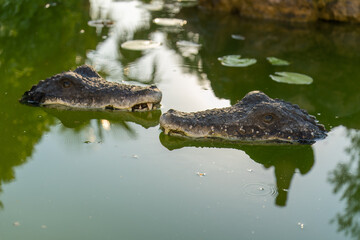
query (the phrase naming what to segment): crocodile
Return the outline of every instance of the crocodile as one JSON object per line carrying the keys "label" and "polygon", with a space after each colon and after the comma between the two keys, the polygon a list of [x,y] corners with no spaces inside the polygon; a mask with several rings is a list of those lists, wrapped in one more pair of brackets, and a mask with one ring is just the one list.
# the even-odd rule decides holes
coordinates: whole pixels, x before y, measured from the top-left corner
{"label": "crocodile", "polygon": [[317,121],[315,117],[309,114],[297,105],[278,99],[273,99],[269,97],[264,93],[260,91],[251,91],[244,98],[234,105],[230,107],[187,113],[178,111],[171,109],[160,117],[160,128],[168,135],[174,135],[198,139],[217,139],[229,141],[235,141],[265,143],[285,143],[312,144],[317,140],[325,138],[327,134],[325,127]]}
{"label": "crocodile", "polygon": [[37,85],[33,85],[31,89],[25,92],[20,100],[21,103],[38,106],[62,108],[92,109],[135,111],[142,111],[151,110],[159,108],[162,95],[161,91],[155,86],[138,86],[106,81],[90,66],[86,65],[78,66],[74,71],[63,72],[41,81]]}

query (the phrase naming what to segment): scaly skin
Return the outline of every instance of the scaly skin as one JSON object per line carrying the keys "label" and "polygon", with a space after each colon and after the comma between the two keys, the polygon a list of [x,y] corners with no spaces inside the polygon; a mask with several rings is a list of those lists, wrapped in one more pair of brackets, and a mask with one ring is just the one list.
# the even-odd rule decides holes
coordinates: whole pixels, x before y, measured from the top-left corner
{"label": "scaly skin", "polygon": [[160,125],[166,135],[178,135],[193,138],[218,138],[233,141],[237,141],[252,142],[256,141],[263,142],[280,142],[291,143],[312,144],[317,140],[327,137],[326,131],[323,125],[317,123],[316,119],[298,106],[278,99],[272,99],[265,94],[259,91],[254,91],[247,94],[243,99],[233,106],[220,109],[213,109],[204,111],[189,113],[180,112],[172,109],[160,117]]}
{"label": "scaly skin", "polygon": [[145,87],[109,82],[102,78],[94,69],[87,65],[79,66],[76,70],[60,73],[41,81],[35,85],[28,91],[26,91],[20,100],[21,103],[49,107],[54,107],[88,109],[106,109],[113,110],[140,111],[156,109],[158,107],[162,97],[162,94],[156,86]]}

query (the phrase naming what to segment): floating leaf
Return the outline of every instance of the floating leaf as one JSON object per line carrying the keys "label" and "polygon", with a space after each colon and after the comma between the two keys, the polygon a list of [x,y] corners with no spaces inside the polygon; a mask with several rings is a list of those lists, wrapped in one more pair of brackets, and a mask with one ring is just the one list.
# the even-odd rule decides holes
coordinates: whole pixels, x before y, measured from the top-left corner
{"label": "floating leaf", "polygon": [[291,64],[288,61],[284,60],[274,57],[268,57],[266,58],[272,65],[279,66],[286,66]]}
{"label": "floating leaf", "polygon": [[131,50],[140,51],[155,48],[160,46],[162,44],[159,42],[148,40],[130,40],[132,41],[128,41],[121,44],[121,47],[128,50]]}
{"label": "floating leaf", "polygon": [[245,37],[241,35],[237,34],[232,34],[231,37],[236,40],[245,40]]}
{"label": "floating leaf", "polygon": [[280,76],[270,75],[270,76],[274,81],[283,83],[294,84],[311,84],[313,81],[314,80],[310,77],[306,75],[297,73],[289,72],[276,72],[275,74],[279,75]]}
{"label": "floating leaf", "polygon": [[156,24],[161,26],[172,27],[180,27],[186,24],[188,22],[185,20],[174,18],[156,18],[152,21]]}
{"label": "floating leaf", "polygon": [[226,55],[228,56],[219,57],[218,59],[221,63],[222,65],[232,67],[246,67],[254,64],[258,61],[256,59],[250,58],[241,58],[241,55]]}
{"label": "floating leaf", "polygon": [[203,45],[194,42],[182,40],[178,41],[177,40],[176,45],[182,47],[188,47],[199,48]]}
{"label": "floating leaf", "polygon": [[196,174],[201,177],[207,176],[206,175],[206,173],[204,172],[197,172]]}

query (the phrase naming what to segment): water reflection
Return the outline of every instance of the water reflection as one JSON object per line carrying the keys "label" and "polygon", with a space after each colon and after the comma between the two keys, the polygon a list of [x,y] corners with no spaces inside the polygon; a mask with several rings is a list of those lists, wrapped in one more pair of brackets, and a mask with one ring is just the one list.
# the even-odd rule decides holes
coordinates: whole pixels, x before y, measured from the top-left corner
{"label": "water reflection", "polygon": [[105,41],[99,43],[95,50],[88,53],[88,63],[95,66],[97,70],[101,71],[108,75],[108,79],[120,81],[124,80],[123,71],[124,67],[122,63],[123,57],[119,51],[119,47],[121,43],[127,40],[134,39],[135,33],[141,30],[145,30],[149,28],[150,16],[149,11],[139,8],[140,2],[138,1],[125,2],[106,0],[90,0],[90,16],[93,21],[96,20],[109,19],[114,22],[112,26],[108,31],[102,32],[103,28],[102,26],[97,26],[97,33],[105,38]]}
{"label": "water reflection", "polygon": [[[224,102],[219,103],[219,99],[229,99],[232,105],[248,92],[255,89],[261,90],[272,96],[296,103],[313,114],[322,113],[318,118],[329,129],[341,124],[342,119],[357,119],[353,117],[360,112],[357,102],[360,97],[353,80],[354,76],[359,75],[359,69],[353,67],[353,63],[360,61],[359,54],[360,28],[352,25],[336,25],[327,23],[305,24],[295,24],[247,20],[232,16],[210,15],[195,8],[182,8],[181,1],[136,1],[128,2],[108,1],[92,0],[91,5],[91,19],[110,19],[114,21],[114,26],[110,28],[105,40],[98,45],[97,49],[88,54],[89,63],[95,65],[97,69],[108,74],[110,79],[142,82],[146,84],[154,83],[173,86],[183,96],[195,98],[190,102],[200,102],[205,94],[207,103],[214,102],[211,95],[215,94],[217,103],[208,104],[206,108],[230,105]],[[314,83],[309,86],[298,86],[276,83],[268,77],[276,71],[290,71],[304,73],[314,78]],[[130,39],[148,39],[164,43],[162,48],[141,53],[125,51],[119,47],[121,43]],[[255,57],[259,63],[247,68],[227,68],[218,63],[217,58],[229,54],[240,54],[244,57]],[[187,20],[187,24],[178,29],[170,28],[162,28],[152,23],[152,19],[158,17],[174,17]],[[265,59],[271,55],[289,60],[292,64],[286,67],[272,66]],[[189,47],[185,50],[178,44],[185,41],[201,46],[201,50]],[[171,107],[186,110],[187,102],[180,104],[170,99]],[[179,81],[185,81],[191,77],[197,81],[193,87],[187,83],[179,84]],[[242,41],[231,38],[235,34],[240,34],[246,38]],[[192,94],[185,92],[200,86],[203,91],[196,90]],[[171,86],[166,91],[173,95]]]}
{"label": "water reflection", "polygon": [[[360,68],[354,68],[354,62],[360,62],[360,44],[360,26],[323,23],[309,24],[289,24],[267,21],[268,22],[242,19],[233,16],[213,15],[190,8],[186,8],[181,11],[178,16],[187,20],[186,30],[198,33],[204,50],[200,52],[203,65],[203,70],[211,82],[211,86],[216,96],[220,98],[230,99],[232,104],[241,99],[246,93],[255,89],[262,90],[270,95],[296,103],[313,114],[324,113],[319,119],[326,122],[328,127],[340,124],[337,119],[348,118],[357,119],[353,116],[360,112],[359,100],[360,96],[355,78],[360,75]],[[268,76],[277,71],[286,71],[304,73],[314,78],[314,84],[307,86],[299,86],[277,83],[271,80]],[[218,63],[216,59],[221,56],[229,54],[240,54],[245,58],[256,58],[258,63],[247,68],[227,68]],[[271,66],[266,60],[269,55],[285,59],[291,62],[291,66],[281,67]],[[242,41],[231,38],[232,34],[240,34],[246,38]]]}
{"label": "water reflection", "polygon": [[[176,43],[182,40],[198,44],[200,38],[198,33],[190,31],[186,31],[185,26],[172,28],[168,27],[166,28],[153,24],[152,19],[159,17],[174,17],[178,12],[183,3],[178,1],[170,1],[162,2],[163,10],[160,12],[148,10],[149,4],[138,1],[126,2],[108,1],[104,8],[99,0],[90,1],[92,12],[92,20],[106,18],[111,20],[115,23],[109,30],[105,40],[99,44],[96,50],[89,52],[87,63],[94,65],[96,69],[108,75],[107,80],[135,82],[146,84],[155,84],[162,89],[168,89],[163,92],[163,102],[167,102],[164,108],[176,107],[180,106],[184,110],[194,110],[204,109],[207,107],[221,107],[229,105],[228,101],[220,100],[214,96],[210,86],[210,82],[202,71],[202,62],[200,54],[195,54],[193,48],[191,51]],[[123,49],[119,46],[124,42],[131,39],[137,39],[150,40],[162,43],[162,47],[142,52],[136,52]],[[118,14],[122,12],[127,12],[124,14]],[[159,5],[159,2],[153,4]],[[187,96],[183,95],[187,92]],[[188,101],[180,101],[184,99]]]}
{"label": "water reflection", "polygon": [[[50,117],[38,108],[32,108],[21,105],[18,101],[23,92],[39,81],[53,74],[73,67],[77,59],[84,59],[87,48],[95,45],[96,41],[91,34],[85,31],[88,37],[85,38],[81,30],[87,29],[75,23],[86,21],[87,17],[87,7],[80,1],[67,1],[57,5],[48,5],[26,1],[6,1],[0,4],[1,13],[0,18],[0,72],[1,76],[0,87],[0,133],[0,150],[1,154],[0,163],[0,192],[2,184],[11,182],[15,180],[15,168],[27,162],[29,157],[33,154],[35,146],[55,122],[54,118]],[[54,18],[54,16],[66,16],[66,18]]]}
{"label": "water reflection", "polygon": [[193,140],[185,138],[170,136],[161,133],[159,137],[162,145],[170,150],[179,149],[185,147],[201,147],[214,148],[229,148],[242,150],[254,161],[261,164],[266,168],[274,167],[274,171],[276,180],[276,185],[278,193],[276,197],[275,204],[278,206],[285,206],[288,198],[288,194],[293,176],[298,172],[302,175],[308,173],[314,164],[314,154],[311,146],[305,145],[247,145],[235,143],[212,140],[205,141],[197,140]]}
{"label": "water reflection", "polygon": [[[0,147],[0,186],[15,180],[15,168],[29,161],[37,145],[59,118],[62,124],[59,132],[53,133],[63,136],[70,131],[72,140],[84,145],[84,141],[106,140],[107,133],[125,133],[134,137],[139,127],[157,127],[160,112],[144,113],[124,113],[114,114],[87,112],[65,112],[22,106],[16,101],[25,91],[40,80],[62,71],[72,69],[83,63],[93,64],[113,81],[135,81],[141,84],[157,83],[164,94],[163,109],[173,108],[184,111],[196,111],[210,108],[228,106],[241,98],[250,90],[259,89],[274,97],[282,98],[300,105],[314,114],[321,113],[317,118],[328,127],[342,125],[347,127],[353,143],[343,164],[333,171],[329,179],[336,193],[341,193],[346,207],[343,213],[339,213],[335,220],[340,230],[359,238],[358,222],[359,196],[358,185],[360,173],[357,159],[346,162],[348,157],[359,155],[359,133],[349,129],[359,129],[359,100],[358,83],[354,80],[360,73],[357,64],[359,60],[359,26],[316,23],[312,25],[291,25],[241,20],[237,18],[208,15],[193,8],[181,8],[183,3],[176,1],[156,1],[157,6],[147,6],[148,1],[94,1],[90,1],[91,19],[89,19],[89,4],[83,1],[64,1],[48,8],[29,1],[7,1],[7,9],[1,8],[0,23],[0,113],[1,134]],[[295,173],[304,175],[315,169],[313,149],[308,146],[241,146],[221,143],[207,144],[195,142],[183,142],[160,135],[160,142],[170,150],[187,146],[203,147],[232,148],[244,151],[254,160],[266,168],[274,167],[278,194],[275,201],[276,206],[286,206],[288,197],[295,189],[290,189]],[[310,75],[314,78],[314,84],[307,86],[284,85],[271,81],[268,75],[285,69]],[[132,39],[148,39],[161,41],[163,45],[160,49],[141,53],[124,52],[120,47],[120,43]],[[237,54],[258,59],[258,63],[246,69],[226,68],[220,65],[216,58],[228,54]],[[151,22],[154,17],[175,17],[187,20],[187,25],[174,31],[156,26]],[[264,60],[269,56],[274,56],[288,60],[292,63],[289,67],[273,67]],[[113,25],[89,27],[88,21],[98,19],[112,20]],[[201,49],[183,49],[179,41],[187,41],[201,45]],[[151,149],[151,154],[168,157],[171,153],[159,151],[155,144]],[[317,187],[305,186],[309,188],[309,194],[315,194],[321,191]],[[241,41],[231,38],[231,34],[240,34],[246,38]],[[137,178],[131,182],[125,182],[131,187],[133,183],[140,183],[142,179]],[[134,145],[139,146],[145,142],[137,138]],[[37,149],[49,153],[41,143]],[[76,140],[89,131],[88,138]],[[182,225],[188,218],[177,218]],[[295,213],[310,211],[299,208]],[[100,191],[95,185],[91,191]],[[67,157],[72,157],[71,153],[65,152]],[[205,219],[204,226],[210,222]],[[148,138],[157,137],[157,133]],[[114,189],[114,185],[105,183]],[[161,206],[164,211],[170,210]],[[292,219],[287,216],[285,221]],[[250,215],[255,212],[249,210]]]}
{"label": "water reflection", "polygon": [[160,110],[156,110],[143,112],[134,112],[112,111],[77,111],[53,109],[48,109],[44,108],[44,111],[55,117],[60,120],[64,127],[68,128],[72,128],[75,132],[79,132],[84,129],[90,125],[91,120],[96,120],[98,126],[100,139],[102,140],[103,135],[101,131],[104,130],[108,131],[114,126],[119,127],[131,134],[135,132],[128,123],[135,123],[147,129],[158,125],[161,112]]}
{"label": "water reflection", "polygon": [[341,195],[341,200],[345,202],[345,208],[343,212],[339,212],[333,220],[338,226],[338,231],[344,232],[347,235],[349,235],[356,239],[360,239],[360,167],[360,131],[348,130],[347,133],[347,137],[351,140],[351,144],[348,148],[344,149],[349,157],[349,160],[338,164],[334,170],[329,175],[329,182],[334,185],[333,188],[333,192]]}

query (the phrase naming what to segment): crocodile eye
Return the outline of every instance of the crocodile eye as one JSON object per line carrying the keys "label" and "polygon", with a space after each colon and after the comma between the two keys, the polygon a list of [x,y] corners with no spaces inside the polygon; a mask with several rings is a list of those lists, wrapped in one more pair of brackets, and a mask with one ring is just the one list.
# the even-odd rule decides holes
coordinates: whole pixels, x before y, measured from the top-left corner
{"label": "crocodile eye", "polygon": [[62,83],[63,88],[69,88],[71,85],[72,84],[71,81],[67,80],[63,80]]}
{"label": "crocodile eye", "polygon": [[274,118],[273,115],[269,114],[267,114],[263,117],[263,121],[266,123],[269,123],[273,122]]}

